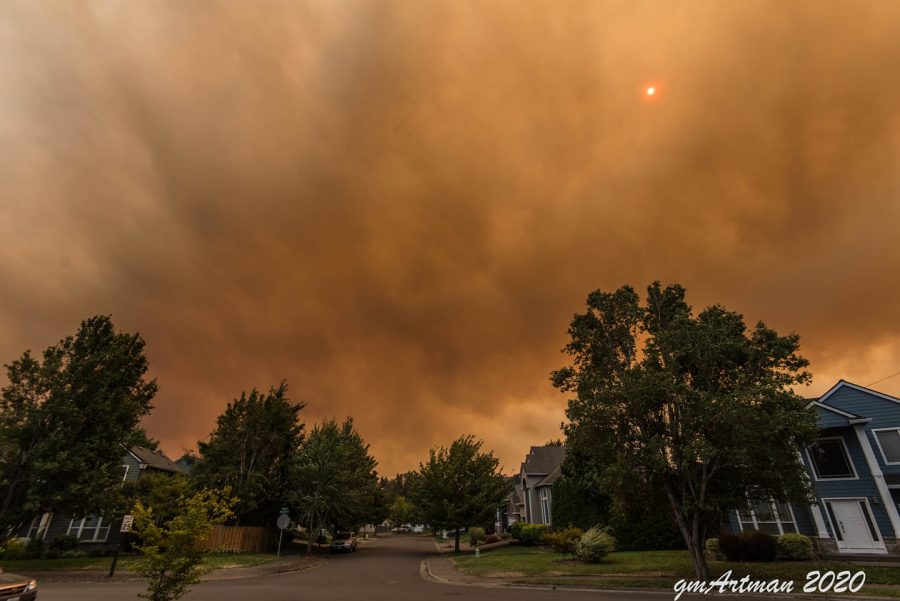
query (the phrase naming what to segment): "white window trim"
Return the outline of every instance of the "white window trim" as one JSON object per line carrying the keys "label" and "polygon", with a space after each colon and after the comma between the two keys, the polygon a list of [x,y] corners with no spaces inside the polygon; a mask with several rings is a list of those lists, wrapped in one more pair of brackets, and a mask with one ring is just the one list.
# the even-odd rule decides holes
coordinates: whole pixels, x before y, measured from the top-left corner
{"label": "white window trim", "polygon": [[[97,525],[87,528],[85,528],[85,522],[93,516],[87,516],[77,520],[78,524],[73,533],[73,527],[76,522],[75,518],[71,519],[67,531],[67,535],[74,535],[78,538],[79,542],[93,543],[94,542],[105,542],[108,540],[111,524],[104,525],[104,518],[99,515]],[[85,529],[94,533],[91,539],[83,539],[82,534]],[[97,533],[105,529],[106,534],[103,538],[98,538]]]}
{"label": "white window trim", "polygon": [[122,480],[124,483],[127,479],[128,475],[130,466],[126,464],[123,464],[124,470],[124,472]]}
{"label": "white window trim", "polygon": [[[847,542],[837,539],[837,525],[832,522],[830,513],[827,509],[827,502],[836,501],[853,501],[862,502],[865,504],[869,519],[877,532],[879,540],[875,541],[876,547],[871,553],[886,553],[886,549],[883,535],[871,507],[868,497],[828,497],[821,499],[824,511],[824,516],[830,525],[833,535],[833,539],[840,550],[847,550]],[[867,554],[867,550],[853,549],[853,553]]]}
{"label": "white window trim", "polygon": [[900,427],[892,427],[888,428],[883,428],[875,429],[871,430],[874,439],[878,447],[885,465],[900,465],[900,461],[889,461],[885,452],[877,435],[878,432],[893,431],[898,433],[898,436],[900,436]]}
{"label": "white window trim", "polygon": [[859,480],[858,473],[851,454],[850,453],[845,438],[841,436],[816,438],[812,444],[822,441],[832,440],[836,440],[840,441],[842,447],[847,461],[853,473],[853,477],[830,477],[820,478],[817,473],[814,461],[809,451],[809,445],[804,450],[810,465],[810,470],[815,481],[830,482]]}
{"label": "white window trim", "polygon": [[[794,525],[794,532],[799,533],[799,529],[793,509],[788,501],[784,503],[788,509],[790,519],[785,519],[778,510],[776,501],[768,501],[772,514],[775,518],[774,522],[770,521],[760,522],[757,518],[755,508],[749,507],[749,514],[755,530],[759,530],[759,523],[769,524],[776,523],[780,535],[786,534],[783,527],[783,523],[790,523]],[[743,532],[745,520],[742,519],[740,510],[736,510],[738,525]]]}
{"label": "white window trim", "polygon": [[544,524],[550,524],[550,502],[549,487],[541,487],[539,490],[539,499],[541,510],[542,519]]}

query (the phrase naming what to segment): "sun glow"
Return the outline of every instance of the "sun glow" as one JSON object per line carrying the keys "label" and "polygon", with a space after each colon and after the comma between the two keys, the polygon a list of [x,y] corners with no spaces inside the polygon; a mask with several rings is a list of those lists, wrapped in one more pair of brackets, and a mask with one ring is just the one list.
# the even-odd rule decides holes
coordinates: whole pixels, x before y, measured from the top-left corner
{"label": "sun glow", "polygon": [[646,95],[651,96],[653,96],[656,92],[656,88],[652,86],[651,86],[646,89]]}

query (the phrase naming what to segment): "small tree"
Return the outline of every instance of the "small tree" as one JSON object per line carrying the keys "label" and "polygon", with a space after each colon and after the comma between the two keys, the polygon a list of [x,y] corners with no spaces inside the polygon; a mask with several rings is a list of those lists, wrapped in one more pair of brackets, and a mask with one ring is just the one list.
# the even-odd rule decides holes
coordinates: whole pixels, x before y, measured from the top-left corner
{"label": "small tree", "polygon": [[449,448],[431,449],[428,462],[420,465],[418,476],[413,481],[412,500],[421,511],[426,521],[434,527],[448,527],[455,530],[455,552],[460,550],[460,528],[486,522],[492,519],[497,509],[504,505],[509,489],[509,481],[499,470],[499,462],[491,452],[481,452],[482,442],[470,435],[461,437],[452,443]]}
{"label": "small tree", "polygon": [[148,592],[139,596],[154,601],[174,601],[183,596],[191,585],[199,581],[198,568],[204,553],[198,546],[208,536],[212,526],[222,523],[233,515],[232,509],[237,500],[230,496],[230,490],[226,488],[222,491],[205,489],[189,497],[181,497],[171,518],[159,524],[153,509],[137,501],[133,509],[134,521],[134,532],[142,539],[137,548],[146,556],[146,562],[140,565],[138,570],[148,581]]}
{"label": "small tree", "polygon": [[392,523],[397,526],[407,523],[411,523],[416,521],[417,513],[416,507],[405,498],[399,495],[391,506],[389,518]]}
{"label": "small tree", "polygon": [[571,451],[593,459],[584,467],[598,475],[615,495],[639,497],[660,489],[692,557],[698,579],[710,580],[703,547],[707,526],[725,511],[746,504],[748,498],[803,501],[809,498],[809,487],[798,451],[816,435],[815,416],[791,387],[809,382],[808,362],[798,354],[799,336],[780,336],[760,322],[749,333],[742,316],[717,305],[706,308],[695,316],[684,298],[685,290],[676,285],[664,289],[657,283],[649,286],[645,307],[633,289],[627,286],[608,294],[598,290],[588,296],[587,312],[573,317],[565,350],[572,358],[572,364],[553,373],[554,386],[576,395],[568,404],[567,445]]}

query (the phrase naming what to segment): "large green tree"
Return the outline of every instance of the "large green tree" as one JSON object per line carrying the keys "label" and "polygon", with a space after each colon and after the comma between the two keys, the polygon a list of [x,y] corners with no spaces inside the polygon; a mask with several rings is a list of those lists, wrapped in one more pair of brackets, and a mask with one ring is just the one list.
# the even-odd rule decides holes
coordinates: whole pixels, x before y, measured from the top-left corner
{"label": "large green tree", "polygon": [[815,418],[792,388],[810,381],[806,360],[798,354],[799,336],[781,336],[761,322],[748,330],[741,315],[715,304],[694,315],[681,286],[662,287],[658,282],[648,287],[646,303],[642,305],[636,291],[626,286],[612,292],[595,291],[588,296],[586,313],[575,315],[569,328],[570,341],[565,348],[573,362],[551,375],[555,387],[575,395],[568,404],[567,447],[594,458],[593,469],[613,494],[634,496],[650,490],[660,490],[690,552],[699,578],[710,578],[702,550],[708,524],[726,510],[745,505],[749,499],[771,498],[804,501],[810,496],[798,450],[816,435]]}
{"label": "large green tree", "polygon": [[325,526],[334,532],[358,529],[371,519],[377,486],[376,461],[369,453],[369,447],[354,427],[352,418],[348,418],[342,425],[332,419],[316,425],[308,435],[293,465],[293,492],[291,498],[293,506],[299,509],[301,520],[308,532],[308,547],[310,551],[319,531]]}
{"label": "large green tree", "polygon": [[221,488],[228,486],[238,500],[234,512],[239,523],[246,525],[272,525],[278,516],[279,510],[289,496],[290,471],[303,439],[304,429],[300,414],[306,404],[291,402],[287,396],[288,388],[286,381],[264,393],[254,389],[229,404],[223,414],[218,417],[216,427],[207,441],[198,442],[199,457],[191,472],[191,477],[200,487]]}
{"label": "large green tree", "polygon": [[455,530],[455,551],[459,552],[459,529],[492,521],[497,509],[504,505],[510,488],[508,479],[499,471],[499,462],[491,452],[481,452],[483,444],[472,435],[460,437],[449,446],[430,450],[428,461],[421,465],[411,488],[411,500],[419,509],[425,521],[435,528],[450,528]]}
{"label": "large green tree", "polygon": [[0,532],[5,532],[42,511],[54,510],[77,516],[110,511],[119,500],[109,491],[118,491],[122,478],[121,460],[124,447],[142,438],[138,423],[152,408],[151,402],[157,391],[156,382],[145,378],[148,366],[141,335],[117,332],[109,316],[95,316],[82,322],[76,333],[49,347],[38,358],[27,351],[18,359],[6,365],[8,383],[0,394]]}

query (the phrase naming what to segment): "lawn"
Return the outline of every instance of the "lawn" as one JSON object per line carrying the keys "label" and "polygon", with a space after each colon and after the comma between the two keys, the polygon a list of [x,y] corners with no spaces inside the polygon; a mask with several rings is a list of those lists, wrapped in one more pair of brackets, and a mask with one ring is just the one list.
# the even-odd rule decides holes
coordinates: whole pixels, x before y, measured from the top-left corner
{"label": "lawn", "polygon": [[[483,577],[504,579],[519,583],[546,584],[598,587],[642,587],[671,589],[675,582],[681,579],[694,580],[694,571],[688,553],[683,551],[614,552],[599,564],[583,564],[543,547],[510,546],[483,553],[481,557],[457,557],[453,560],[461,570]],[[749,574],[753,580],[794,580],[795,592],[802,589],[809,571],[866,571],[866,583],[860,594],[869,594],[900,597],[900,589],[890,585],[900,585],[900,567],[870,567],[838,562],[812,561],[804,562],[741,563],[711,562],[710,567],[714,578],[731,569],[736,579]]]}
{"label": "lawn", "polygon": [[[41,559],[6,560],[0,561],[0,566],[7,572],[26,574],[47,571],[73,571],[108,570],[112,562],[112,557],[83,557],[79,558]],[[204,556],[201,569],[204,574],[216,569],[248,567],[264,564],[275,560],[275,554],[253,553],[211,553]],[[117,571],[134,571],[144,560],[143,556],[133,555],[121,555],[118,560]]]}

